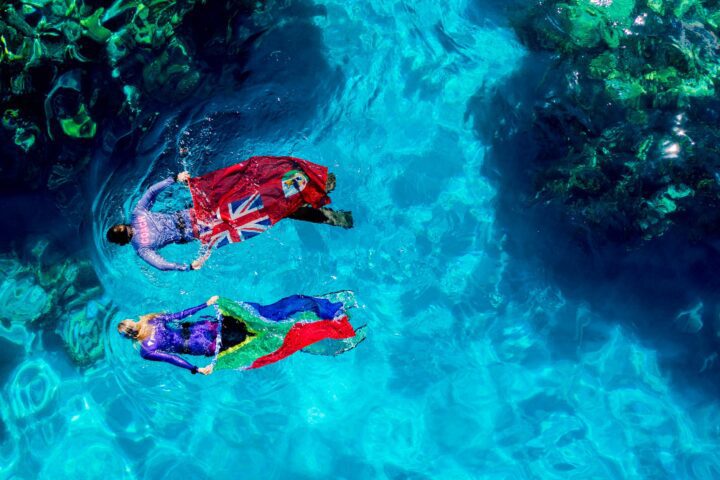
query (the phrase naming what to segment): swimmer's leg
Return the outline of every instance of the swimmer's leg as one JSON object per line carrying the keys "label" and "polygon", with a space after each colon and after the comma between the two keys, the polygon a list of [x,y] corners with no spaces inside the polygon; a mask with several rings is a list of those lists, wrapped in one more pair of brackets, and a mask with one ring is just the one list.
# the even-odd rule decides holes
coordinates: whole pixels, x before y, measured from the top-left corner
{"label": "swimmer's leg", "polygon": [[311,207],[304,206],[299,208],[287,217],[297,220],[305,221],[313,223],[324,223],[328,220],[324,213],[320,209],[316,209]]}
{"label": "swimmer's leg", "polygon": [[335,211],[329,208],[323,207],[316,209],[308,206],[304,206],[299,208],[287,217],[297,220],[314,223],[318,223],[336,226],[348,229],[353,227],[354,223],[352,212],[348,211]]}
{"label": "swimmer's leg", "polygon": [[329,356],[335,356],[353,349],[366,339],[366,324],[354,330],[357,334],[353,337],[345,339],[327,339],[317,342],[302,349],[302,352],[311,354]]}

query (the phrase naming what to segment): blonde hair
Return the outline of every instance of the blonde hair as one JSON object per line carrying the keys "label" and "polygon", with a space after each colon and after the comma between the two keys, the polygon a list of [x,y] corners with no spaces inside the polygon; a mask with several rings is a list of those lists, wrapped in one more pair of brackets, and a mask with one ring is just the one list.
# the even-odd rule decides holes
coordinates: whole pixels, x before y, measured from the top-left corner
{"label": "blonde hair", "polygon": [[139,317],[139,322],[144,322],[149,321],[163,314],[159,313],[150,313]]}
{"label": "blonde hair", "polygon": [[117,331],[128,338],[135,339],[139,333],[139,329],[133,320],[125,319],[117,324]]}

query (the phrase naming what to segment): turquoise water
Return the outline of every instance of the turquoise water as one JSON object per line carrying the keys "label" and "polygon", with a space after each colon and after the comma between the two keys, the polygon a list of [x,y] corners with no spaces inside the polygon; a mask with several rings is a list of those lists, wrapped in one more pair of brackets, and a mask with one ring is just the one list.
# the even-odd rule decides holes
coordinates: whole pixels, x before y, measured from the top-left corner
{"label": "turquoise water", "polygon": [[[646,341],[633,326],[633,313],[623,314],[621,292],[611,298],[616,308],[600,310],[578,296],[570,297],[535,262],[514,257],[506,245],[512,241],[498,224],[492,184],[480,173],[487,150],[475,133],[469,104],[480,89],[504,81],[527,55],[494,4],[461,0],[444,2],[319,2],[283,12],[283,21],[256,42],[250,53],[248,80],[239,91],[219,91],[210,101],[183,106],[164,114],[134,156],[109,177],[96,177],[91,227],[87,239],[106,296],[119,307],[104,327],[105,358],[88,369],[79,369],[33,334],[26,334],[2,392],[4,433],[0,456],[3,478],[145,479],[198,478],[386,478],[390,479],[719,478],[720,407],[710,391],[678,381],[683,371],[664,368],[662,359],[672,357],[677,345]],[[334,206],[354,210],[356,227],[350,231],[287,221],[248,243],[224,248],[198,273],[161,273],[147,267],[128,249],[110,248],[102,239],[106,227],[127,213],[149,183],[183,169],[198,174],[255,154],[290,154],[328,165],[338,178]],[[352,351],[334,358],[298,354],[270,367],[248,372],[219,372],[209,377],[190,376],[184,370],[144,361],[113,329],[116,320],[158,310],[179,310],[216,295],[266,303],[294,293],[321,293],[354,289],[361,305],[352,318],[356,325],[369,324],[368,340]],[[178,190],[162,198],[160,206],[175,208],[190,201],[186,193]],[[170,259],[195,254],[188,244],[162,251]],[[657,319],[671,338],[678,336],[671,319]]]}

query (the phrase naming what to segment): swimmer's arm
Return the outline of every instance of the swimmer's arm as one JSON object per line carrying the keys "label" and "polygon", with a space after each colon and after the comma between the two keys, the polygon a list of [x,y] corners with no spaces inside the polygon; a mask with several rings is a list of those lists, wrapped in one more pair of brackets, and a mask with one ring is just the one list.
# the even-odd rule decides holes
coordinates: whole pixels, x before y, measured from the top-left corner
{"label": "swimmer's arm", "polygon": [[169,363],[178,367],[189,370],[193,374],[198,371],[198,367],[191,364],[179,356],[157,351],[149,351],[142,347],[141,352],[142,358],[152,361],[157,361]]}
{"label": "swimmer's arm", "polygon": [[213,246],[210,244],[203,244],[199,252],[198,258],[194,260],[191,264],[191,269],[195,270],[199,270],[209,258],[213,250]]}
{"label": "swimmer's arm", "polygon": [[152,207],[158,195],[164,190],[174,183],[175,180],[172,176],[166,179],[155,184],[148,189],[143,196],[137,203],[136,209],[145,210],[150,210]]}
{"label": "swimmer's arm", "polygon": [[186,309],[182,311],[166,315],[163,315],[163,319],[169,321],[180,320],[192,315],[203,309],[207,308],[211,303],[206,302],[197,306]]}
{"label": "swimmer's arm", "polygon": [[155,251],[149,248],[139,248],[137,251],[138,255],[149,264],[162,271],[176,270],[183,271],[189,270],[191,268],[186,264],[180,264],[167,261]]}

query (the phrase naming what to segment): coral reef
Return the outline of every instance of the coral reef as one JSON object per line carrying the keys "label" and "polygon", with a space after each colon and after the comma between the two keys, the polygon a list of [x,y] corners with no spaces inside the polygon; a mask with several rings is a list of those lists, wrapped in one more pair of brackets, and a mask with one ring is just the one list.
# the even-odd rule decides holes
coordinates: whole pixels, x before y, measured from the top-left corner
{"label": "coral reef", "polygon": [[8,336],[11,342],[17,340],[19,330],[26,332],[35,331],[53,332],[59,335],[69,356],[77,365],[89,365],[104,356],[102,328],[116,311],[111,301],[104,297],[99,282],[89,261],[66,258],[60,260],[56,259],[57,248],[52,247],[45,241],[40,240],[25,259],[15,253],[5,254],[0,259],[0,272],[3,278],[0,288],[0,321],[4,328],[0,330],[0,336]]}
{"label": "coral reef", "polygon": [[[78,175],[89,162],[92,150],[103,142],[103,133],[113,132],[108,138],[116,139],[139,129],[143,130],[153,121],[157,104],[182,101],[197,89],[215,57],[229,56],[236,60],[242,44],[249,34],[237,17],[248,15],[263,2],[211,0],[116,0],[111,6],[91,0],[13,0],[0,4],[0,157],[0,185],[8,189],[27,188],[56,190],[76,180]],[[212,34],[208,30],[207,16],[213,17]]]}
{"label": "coral reef", "polygon": [[[720,2],[699,0],[552,0],[539,2],[517,15],[514,26],[520,38],[532,51],[549,53],[549,67],[539,78],[534,101],[508,113],[508,118],[495,122],[494,131],[484,133],[495,144],[515,142],[529,131],[537,150],[522,166],[528,179],[524,197],[561,206],[566,218],[588,229],[600,240],[638,246],[677,227],[696,239],[720,234],[720,214],[716,208],[720,200],[720,157],[717,126],[720,108],[716,87],[720,67],[718,30],[720,26]],[[517,74],[528,79],[528,69]]]}
{"label": "coral reef", "polygon": [[79,365],[88,365],[93,363],[104,356],[103,328],[110,323],[117,310],[110,300],[104,297],[97,297],[86,304],[70,310],[60,320],[56,332],[62,339],[67,352],[73,361]]}

